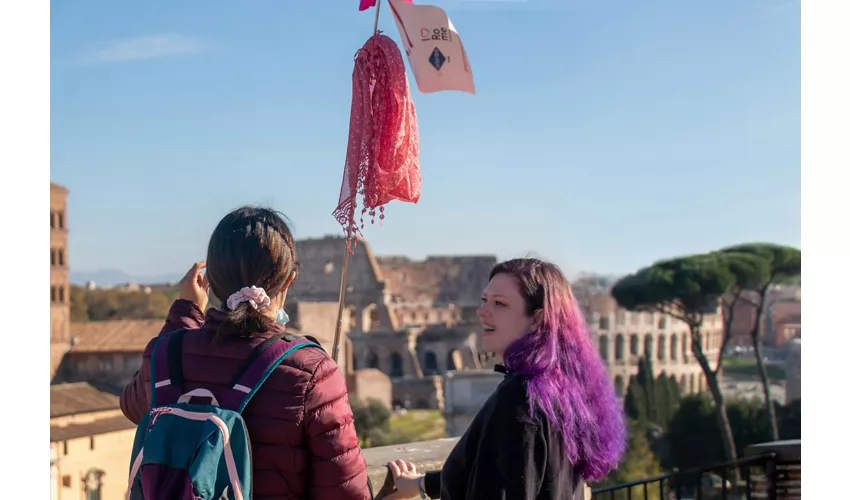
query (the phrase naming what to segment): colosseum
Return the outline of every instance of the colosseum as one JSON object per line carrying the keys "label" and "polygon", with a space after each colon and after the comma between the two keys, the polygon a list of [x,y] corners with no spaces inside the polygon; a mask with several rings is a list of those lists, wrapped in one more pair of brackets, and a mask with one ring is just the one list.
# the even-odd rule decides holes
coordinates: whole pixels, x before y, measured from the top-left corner
{"label": "colosseum", "polygon": [[[497,261],[495,256],[441,256],[418,260],[395,256],[376,256],[367,241],[361,241],[351,260],[348,277],[346,337],[341,369],[351,375],[364,369],[382,373],[392,381],[393,403],[406,406],[442,408],[443,377],[449,372],[488,369],[497,361],[480,350],[481,340],[475,310],[491,269]],[[689,332],[686,324],[672,316],[643,312],[629,312],[619,307],[609,293],[610,281],[584,277],[573,281],[574,294],[581,304],[596,344],[619,394],[624,395],[630,376],[635,375],[640,357],[649,356],[656,374],[662,371],[677,378],[684,393],[700,392],[706,388],[705,377],[690,351]],[[323,342],[330,341],[333,324],[316,324],[318,318],[331,319],[335,316],[340,274],[345,247],[342,237],[327,237],[297,241],[302,272],[291,291],[292,327],[317,334],[324,331]],[[712,365],[716,364],[717,352],[722,340],[722,320],[719,314],[706,315],[703,336],[704,351]],[[319,312],[320,304],[327,308]]]}
{"label": "colosseum", "polygon": [[[651,361],[656,375],[662,371],[677,378],[683,393],[688,394],[703,391],[706,387],[705,376],[691,352],[689,327],[682,321],[668,315],[646,312],[631,312],[619,307],[607,291],[602,289],[578,295],[594,340],[614,382],[618,395],[624,396],[629,378],[637,373],[639,359],[645,356]],[[706,315],[702,335],[703,350],[712,368],[716,367],[717,357],[722,340],[722,316],[719,308],[715,314]]]}

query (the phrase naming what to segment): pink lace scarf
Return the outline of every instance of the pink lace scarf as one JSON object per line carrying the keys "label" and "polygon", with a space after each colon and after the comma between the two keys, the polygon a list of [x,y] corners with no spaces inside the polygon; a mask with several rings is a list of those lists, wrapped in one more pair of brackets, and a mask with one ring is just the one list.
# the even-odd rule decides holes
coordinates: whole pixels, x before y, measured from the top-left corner
{"label": "pink lace scarf", "polygon": [[[380,210],[380,221],[384,219],[383,206],[393,199],[416,203],[420,197],[421,179],[419,160],[417,119],[401,52],[391,38],[379,33],[370,38],[356,54],[353,75],[353,89],[349,135],[345,168],[338,205],[333,214],[345,230],[350,243],[364,227],[363,218],[367,211],[374,221],[376,210]],[[359,228],[355,220],[358,193],[363,197]]]}

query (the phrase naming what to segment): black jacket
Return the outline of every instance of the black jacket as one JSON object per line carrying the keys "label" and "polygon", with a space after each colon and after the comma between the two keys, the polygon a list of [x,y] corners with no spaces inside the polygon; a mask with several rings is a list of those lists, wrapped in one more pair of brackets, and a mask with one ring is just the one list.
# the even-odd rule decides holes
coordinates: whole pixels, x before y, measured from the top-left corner
{"label": "black jacket", "polygon": [[429,497],[446,500],[584,500],[584,482],[564,455],[562,440],[559,433],[551,428],[545,416],[537,419],[531,417],[524,378],[508,373],[500,364],[495,370],[505,374],[505,378],[479,411],[448,457],[441,471],[426,473],[424,481],[425,490]]}

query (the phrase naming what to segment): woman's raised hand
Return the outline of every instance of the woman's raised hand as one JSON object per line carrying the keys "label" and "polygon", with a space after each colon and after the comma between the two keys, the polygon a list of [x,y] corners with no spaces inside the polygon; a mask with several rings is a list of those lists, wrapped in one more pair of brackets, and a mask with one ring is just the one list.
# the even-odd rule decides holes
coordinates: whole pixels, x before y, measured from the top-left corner
{"label": "woman's raised hand", "polygon": [[179,282],[179,298],[190,301],[196,304],[201,311],[204,312],[209,300],[209,295],[208,291],[209,285],[206,275],[202,273],[206,266],[206,261],[201,261],[195,263],[186,274]]}

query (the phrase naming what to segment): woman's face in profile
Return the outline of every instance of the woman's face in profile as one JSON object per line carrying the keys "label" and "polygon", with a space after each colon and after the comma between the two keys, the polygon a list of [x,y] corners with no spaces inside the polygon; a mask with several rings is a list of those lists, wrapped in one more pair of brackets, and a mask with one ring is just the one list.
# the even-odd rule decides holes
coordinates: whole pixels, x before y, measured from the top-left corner
{"label": "woman's face in profile", "polygon": [[502,273],[494,276],[482,293],[481,304],[477,310],[477,314],[482,324],[482,349],[486,352],[491,352],[502,355],[507,347],[516,339],[530,331],[532,323],[532,317],[526,314],[526,304],[521,294],[519,282],[513,275]]}

